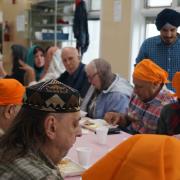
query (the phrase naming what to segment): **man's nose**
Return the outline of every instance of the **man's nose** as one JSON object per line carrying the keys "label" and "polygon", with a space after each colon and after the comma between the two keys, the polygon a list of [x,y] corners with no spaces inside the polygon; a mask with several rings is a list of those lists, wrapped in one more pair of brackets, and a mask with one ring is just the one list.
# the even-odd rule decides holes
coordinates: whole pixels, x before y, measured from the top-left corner
{"label": "man's nose", "polygon": [[77,130],[77,134],[76,135],[77,137],[81,137],[82,135],[82,130],[80,126],[79,127]]}
{"label": "man's nose", "polygon": [[167,31],[166,36],[167,37],[171,37],[172,35],[171,31]]}

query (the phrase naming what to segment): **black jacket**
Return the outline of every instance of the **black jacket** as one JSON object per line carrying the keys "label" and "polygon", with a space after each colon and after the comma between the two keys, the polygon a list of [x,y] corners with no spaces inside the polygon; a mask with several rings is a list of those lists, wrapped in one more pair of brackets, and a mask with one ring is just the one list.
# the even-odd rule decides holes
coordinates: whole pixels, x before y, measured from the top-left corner
{"label": "black jacket", "polygon": [[84,1],[82,0],[81,1],[81,2],[76,5],[76,7],[74,17],[73,27],[74,37],[76,38],[77,42],[76,48],[78,49],[82,57],[84,51],[85,53],[88,48],[89,44],[89,40],[88,25],[88,20],[87,16],[86,5]]}

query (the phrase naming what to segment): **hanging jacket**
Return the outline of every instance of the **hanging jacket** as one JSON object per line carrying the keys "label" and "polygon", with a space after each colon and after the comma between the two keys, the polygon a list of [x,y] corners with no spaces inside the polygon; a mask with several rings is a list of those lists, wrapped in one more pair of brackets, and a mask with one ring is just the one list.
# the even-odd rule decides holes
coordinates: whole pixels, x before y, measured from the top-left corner
{"label": "hanging jacket", "polygon": [[80,2],[76,4],[76,7],[74,17],[73,27],[74,37],[76,38],[77,42],[76,47],[82,56],[84,52],[86,52],[88,48],[89,44],[89,40],[88,25],[88,20],[87,16],[86,5],[84,1],[82,0]]}

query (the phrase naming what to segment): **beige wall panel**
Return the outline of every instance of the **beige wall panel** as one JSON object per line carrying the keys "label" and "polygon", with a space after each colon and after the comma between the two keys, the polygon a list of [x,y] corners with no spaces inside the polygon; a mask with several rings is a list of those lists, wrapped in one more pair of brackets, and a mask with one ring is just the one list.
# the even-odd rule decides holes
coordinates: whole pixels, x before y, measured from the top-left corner
{"label": "beige wall panel", "polygon": [[12,0],[4,0],[2,1],[1,1],[0,5],[3,12],[3,22],[8,21],[10,28],[10,41],[6,42],[3,42],[3,47],[4,63],[5,69],[9,72],[10,72],[11,66],[11,61],[10,63],[11,55],[11,50],[10,48],[12,44],[19,44],[27,46],[28,41],[24,38],[26,32],[17,32],[16,27],[16,19],[17,15],[19,15],[24,14],[26,9],[27,9],[26,4],[27,0],[16,0],[16,4],[12,4]]}
{"label": "beige wall panel", "polygon": [[115,22],[114,19],[114,4],[115,0],[103,0],[102,2],[101,29],[100,56],[104,58],[110,62],[112,66],[113,72],[119,73],[125,77],[125,78],[129,79],[130,69],[130,60],[129,56],[130,48],[130,29],[131,21],[130,23],[131,15],[131,0],[120,0],[122,6],[121,8],[122,10],[121,15],[121,21],[119,22]]}

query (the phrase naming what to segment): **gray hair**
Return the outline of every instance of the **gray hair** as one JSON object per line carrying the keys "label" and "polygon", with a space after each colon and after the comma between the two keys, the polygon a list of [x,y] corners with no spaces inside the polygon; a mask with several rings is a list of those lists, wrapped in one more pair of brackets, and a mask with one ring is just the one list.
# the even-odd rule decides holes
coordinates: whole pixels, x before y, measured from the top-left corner
{"label": "gray hair", "polygon": [[97,58],[90,62],[94,67],[95,72],[97,72],[101,81],[101,90],[107,89],[112,82],[112,81],[114,78],[114,74],[112,72],[110,63],[106,61],[107,60],[101,58]]}

